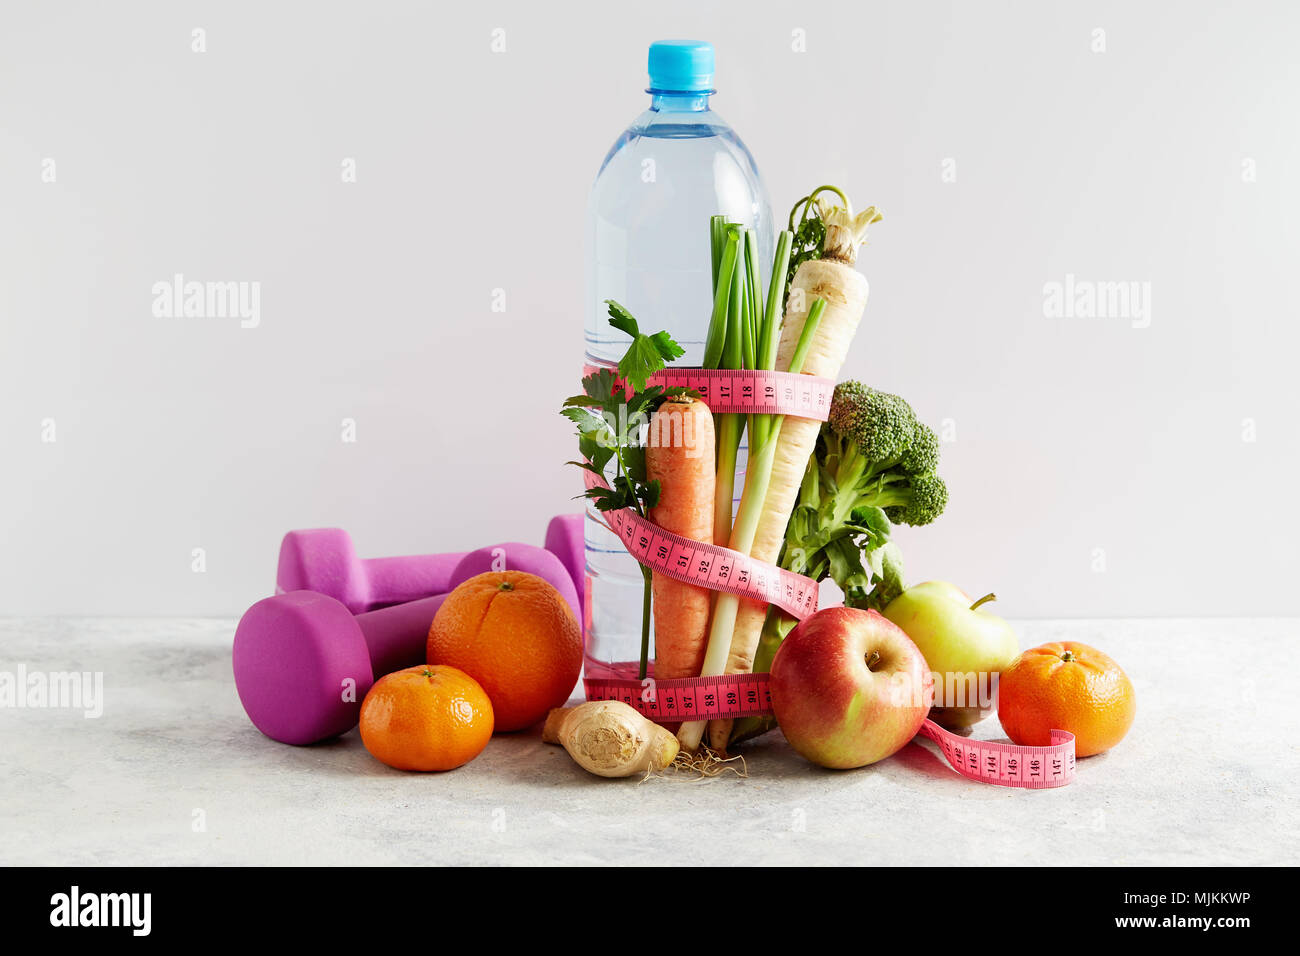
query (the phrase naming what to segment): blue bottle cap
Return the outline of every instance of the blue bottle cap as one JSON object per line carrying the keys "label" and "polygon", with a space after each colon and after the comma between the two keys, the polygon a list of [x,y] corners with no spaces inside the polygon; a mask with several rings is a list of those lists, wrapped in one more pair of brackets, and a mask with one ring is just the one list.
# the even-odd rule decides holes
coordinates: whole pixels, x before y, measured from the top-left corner
{"label": "blue bottle cap", "polygon": [[650,86],[647,93],[713,93],[714,49],[709,42],[682,40],[667,40],[653,42],[649,49],[648,65]]}

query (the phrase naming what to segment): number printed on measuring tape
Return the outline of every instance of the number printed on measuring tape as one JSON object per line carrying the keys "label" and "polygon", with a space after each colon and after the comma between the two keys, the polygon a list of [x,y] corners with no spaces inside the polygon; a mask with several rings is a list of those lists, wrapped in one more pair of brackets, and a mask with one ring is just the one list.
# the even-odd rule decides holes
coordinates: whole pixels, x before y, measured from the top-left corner
{"label": "number printed on measuring tape", "polygon": [[[728,592],[753,601],[775,605],[797,619],[802,619],[817,611],[818,587],[814,580],[724,547],[692,540],[666,531],[629,509],[600,513],[612,531],[620,538],[631,555],[642,564],[671,578],[711,590]],[[588,470],[583,470],[587,488],[607,486],[603,478]]]}
{"label": "number printed on measuring tape", "polygon": [[[646,386],[683,387],[694,389],[713,412],[727,414],[771,413],[823,421],[827,419],[835,384],[833,379],[787,372],[756,370],[707,369],[692,367],[668,367],[650,376]],[[583,376],[596,372],[596,366],[586,365]],[[625,387],[620,379],[615,388]]]}
{"label": "number printed on measuring tape", "polygon": [[627,678],[584,678],[584,688],[587,700],[618,700],[629,704],[650,718],[661,723],[688,720],[721,719],[770,715],[771,711],[768,673],[657,680],[647,679],[643,681]]}
{"label": "number printed on measuring tape", "polygon": [[667,388],[684,386],[694,389],[714,413],[767,413],[788,415],[823,421],[827,418],[835,382],[826,378],[778,371],[680,368],[669,367],[651,376],[646,383]]}
{"label": "number printed on measuring tape", "polygon": [[1062,730],[1051,730],[1049,746],[1029,746],[964,738],[954,734],[927,719],[920,728],[919,735],[926,736],[938,744],[945,758],[953,768],[966,777],[984,782],[1005,786],[1032,789],[1048,789],[1066,785],[1074,779],[1076,767],[1075,737]]}

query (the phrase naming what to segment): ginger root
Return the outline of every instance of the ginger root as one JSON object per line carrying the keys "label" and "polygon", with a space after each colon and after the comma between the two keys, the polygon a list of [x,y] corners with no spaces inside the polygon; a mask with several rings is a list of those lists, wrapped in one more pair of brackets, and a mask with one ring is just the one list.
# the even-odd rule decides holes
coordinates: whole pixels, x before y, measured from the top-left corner
{"label": "ginger root", "polygon": [[624,777],[666,768],[672,763],[679,750],[677,738],[663,727],[649,720],[629,705],[619,701],[590,701],[573,708],[555,708],[550,711],[543,732],[543,742],[561,744],[579,766],[594,774],[606,777]]}

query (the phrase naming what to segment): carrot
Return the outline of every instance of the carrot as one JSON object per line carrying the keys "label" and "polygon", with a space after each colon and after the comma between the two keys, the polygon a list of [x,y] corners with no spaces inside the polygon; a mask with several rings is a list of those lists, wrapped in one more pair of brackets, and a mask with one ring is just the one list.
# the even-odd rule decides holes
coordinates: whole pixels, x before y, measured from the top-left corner
{"label": "carrot", "polygon": [[[855,217],[846,198],[844,208],[832,207],[818,199],[818,212],[826,230],[819,258],[802,261],[792,279],[774,367],[827,378],[837,377],[866,305],[868,282],[853,266],[867,226],[881,218],[873,206]],[[750,459],[742,500],[728,545],[765,562],[777,561],[785,530],[821,425],[817,422],[800,418],[773,418],[751,442]],[[716,601],[702,675],[751,672],[767,606],[722,593]],[[709,722],[709,744],[716,750],[725,750],[730,735],[731,720]],[[678,735],[684,750],[696,750],[703,732],[703,721],[684,723]]]}
{"label": "carrot", "polygon": [[[685,396],[667,399],[652,416],[646,458],[647,480],[660,482],[659,502],[649,512],[650,519],[666,530],[693,540],[713,542],[715,478],[715,436],[712,413],[704,402]],[[711,600],[710,591],[655,572],[653,576],[653,613],[655,632],[655,677],[667,679],[698,676],[703,662]]]}

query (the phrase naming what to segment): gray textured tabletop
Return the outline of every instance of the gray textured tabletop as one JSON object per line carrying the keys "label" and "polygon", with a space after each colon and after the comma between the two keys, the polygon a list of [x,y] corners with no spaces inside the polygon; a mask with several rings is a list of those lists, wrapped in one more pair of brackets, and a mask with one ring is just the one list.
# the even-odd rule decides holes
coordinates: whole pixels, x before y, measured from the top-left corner
{"label": "gray textured tabletop", "polygon": [[[103,671],[103,715],[92,719],[75,710],[0,708],[3,746],[1,864],[954,864],[1295,864],[1300,862],[1300,826],[1297,822],[1297,707],[1289,671],[1300,626],[1297,620],[1015,621],[1023,648],[1063,638],[1094,644],[1116,658],[1134,679],[1139,715],[1127,740],[1108,754],[1081,760],[1076,783],[1054,791],[1024,791],[973,783],[949,770],[930,742],[914,742],[885,762],[853,772],[824,771],[798,758],[777,732],[748,748],[748,778],[607,780],[590,777],[535,731],[495,737],[478,759],[451,773],[421,775],[393,771],[368,756],[355,730],[331,743],[301,749],[274,743],[253,728],[240,709],[229,667],[233,620],[0,619],[0,670]],[[977,726],[974,736],[1003,740],[995,717]]]}

